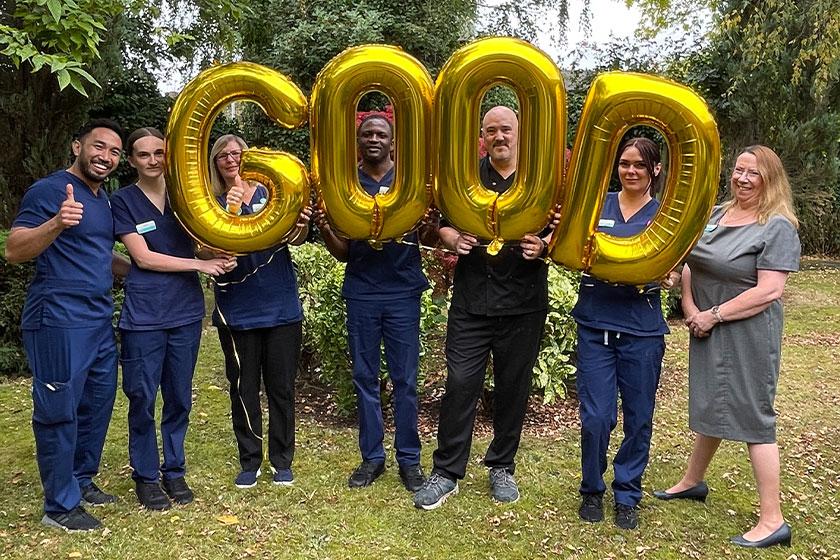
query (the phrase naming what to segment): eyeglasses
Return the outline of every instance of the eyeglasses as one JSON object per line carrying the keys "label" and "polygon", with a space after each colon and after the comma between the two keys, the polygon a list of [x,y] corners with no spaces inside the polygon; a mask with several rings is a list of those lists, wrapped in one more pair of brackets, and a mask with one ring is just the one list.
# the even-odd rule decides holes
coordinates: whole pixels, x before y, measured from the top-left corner
{"label": "eyeglasses", "polygon": [[237,162],[241,160],[242,150],[235,150],[233,151],[225,152],[221,152],[216,155],[215,158],[218,161],[222,161],[231,158]]}
{"label": "eyeglasses", "polygon": [[756,179],[761,177],[760,173],[756,170],[752,169],[737,168],[737,166],[733,171],[733,177],[741,178],[745,173],[749,179]]}

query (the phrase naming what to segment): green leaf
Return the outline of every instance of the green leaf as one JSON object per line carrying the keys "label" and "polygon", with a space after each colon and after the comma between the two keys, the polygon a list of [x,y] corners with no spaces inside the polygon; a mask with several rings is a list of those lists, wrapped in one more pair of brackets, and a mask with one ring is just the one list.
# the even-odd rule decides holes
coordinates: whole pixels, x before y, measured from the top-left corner
{"label": "green leaf", "polygon": [[81,83],[76,79],[71,79],[70,83],[73,88],[82,95],[87,98],[88,94],[85,90]]}
{"label": "green leaf", "polygon": [[46,4],[55,22],[58,23],[60,20],[63,13],[63,6],[59,0],[47,0]]}
{"label": "green leaf", "polygon": [[71,81],[71,77],[69,73],[66,69],[62,69],[56,72],[60,90],[64,90]]}
{"label": "green leaf", "polygon": [[95,80],[96,79],[81,67],[74,67],[69,70],[77,74],[93,85],[101,89],[100,84]]}

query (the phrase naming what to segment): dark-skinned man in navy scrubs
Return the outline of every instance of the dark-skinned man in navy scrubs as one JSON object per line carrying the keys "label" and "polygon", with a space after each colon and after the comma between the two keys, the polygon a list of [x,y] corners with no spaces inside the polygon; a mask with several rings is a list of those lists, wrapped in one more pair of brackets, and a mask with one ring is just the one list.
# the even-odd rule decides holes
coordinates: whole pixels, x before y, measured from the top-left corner
{"label": "dark-skinned man in navy scrubs", "polygon": [[[385,243],[381,249],[372,248],[366,241],[347,240],[334,234],[322,212],[315,218],[329,251],[339,260],[347,263],[342,293],[347,303],[347,325],[350,351],[353,365],[353,380],[357,395],[359,423],[359,443],[362,461],[350,476],[348,483],[350,488],[369,487],[385,470],[384,430],[380,398],[380,347],[384,340],[385,355],[392,384],[395,419],[395,446],[400,478],[407,489],[414,492],[425,482],[420,462],[420,443],[417,425],[417,396],[416,389],[419,358],[420,295],[429,285],[422,271],[418,246],[393,242]],[[393,127],[385,117],[374,113],[364,118],[357,131],[357,143],[361,157],[358,173],[361,186],[370,195],[387,192],[393,183],[394,167],[390,154],[393,143]],[[417,242],[417,234],[412,234],[409,239]]]}
{"label": "dark-skinned man in navy scrubs", "polygon": [[22,319],[23,341],[33,378],[33,427],[38,465],[44,492],[44,516],[41,523],[70,531],[92,530],[101,527],[100,521],[88,513],[81,504],[103,505],[117,500],[99,489],[91,480],[97,473],[114,402],[117,379],[117,355],[112,322],[113,304],[111,296],[113,274],[126,275],[129,261],[113,253],[114,238],[111,208],[102,183],[116,168],[121,158],[122,132],[117,123],[101,118],[83,125],[71,145],[75,159],[69,169],[58,171],[34,183],[24,195],[6,244],[6,259],[13,264],[35,259],[35,274],[28,291]]}

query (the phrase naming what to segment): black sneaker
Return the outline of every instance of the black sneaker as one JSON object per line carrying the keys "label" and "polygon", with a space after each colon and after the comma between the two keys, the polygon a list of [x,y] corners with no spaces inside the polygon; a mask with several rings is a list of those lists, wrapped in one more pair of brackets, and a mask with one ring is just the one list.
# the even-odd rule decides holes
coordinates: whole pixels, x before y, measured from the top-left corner
{"label": "black sneaker", "polygon": [[92,482],[88,485],[80,488],[82,500],[88,505],[95,506],[99,506],[117,502],[117,497],[106,493],[99,488],[95,483]]}
{"label": "black sneaker", "polygon": [[160,485],[156,482],[152,483],[148,483],[136,481],[136,493],[139,501],[142,506],[147,509],[160,511],[167,510],[172,506],[169,499],[161,489]]}
{"label": "black sneaker", "polygon": [[598,522],[602,521],[604,517],[603,512],[603,498],[602,494],[583,494],[581,504],[579,510],[579,515],[582,520],[589,522]]}
{"label": "black sneaker", "polygon": [[370,485],[384,472],[385,468],[384,462],[379,462],[363,461],[353,472],[349,479],[348,484],[350,488],[357,488],[366,487]]}
{"label": "black sneaker", "polygon": [[70,532],[90,531],[98,529],[102,527],[102,523],[95,517],[87,513],[82,506],[78,506],[71,511],[63,513],[45,513],[41,521],[42,525],[61,529]]}
{"label": "black sneaker", "polygon": [[187,484],[184,477],[178,477],[180,478],[168,479],[162,479],[161,486],[164,492],[176,503],[182,505],[188,504],[194,500],[194,494]]}
{"label": "black sneaker", "polygon": [[636,529],[638,526],[638,512],[636,507],[624,505],[625,504],[615,504],[615,525],[623,529]]}
{"label": "black sneaker", "polygon": [[403,466],[399,466],[399,475],[406,489],[411,492],[417,492],[422,486],[426,480],[421,466],[418,463],[417,465]]}

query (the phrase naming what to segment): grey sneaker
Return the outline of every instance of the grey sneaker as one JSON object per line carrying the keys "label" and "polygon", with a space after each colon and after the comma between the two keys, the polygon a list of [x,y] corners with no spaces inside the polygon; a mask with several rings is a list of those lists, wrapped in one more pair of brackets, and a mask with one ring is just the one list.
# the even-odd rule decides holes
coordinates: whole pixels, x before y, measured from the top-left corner
{"label": "grey sneaker", "polygon": [[513,503],[519,500],[520,494],[513,475],[505,468],[499,467],[493,467],[489,469],[489,478],[491,489],[491,495],[495,501],[503,503]]}
{"label": "grey sneaker", "polygon": [[449,479],[437,473],[432,473],[419,490],[414,494],[414,504],[416,508],[427,510],[432,510],[442,505],[449,496],[458,493],[458,486],[457,482]]}

